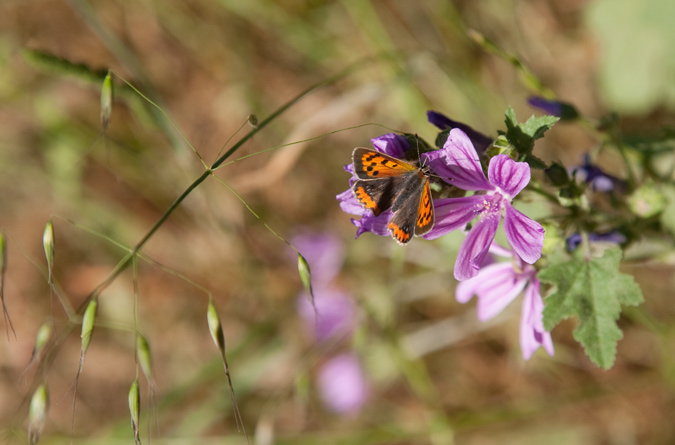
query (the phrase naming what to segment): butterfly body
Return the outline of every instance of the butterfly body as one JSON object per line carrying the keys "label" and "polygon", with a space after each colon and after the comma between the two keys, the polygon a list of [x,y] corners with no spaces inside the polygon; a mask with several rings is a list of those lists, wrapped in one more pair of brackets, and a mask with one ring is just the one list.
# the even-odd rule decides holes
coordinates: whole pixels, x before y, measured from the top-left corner
{"label": "butterfly body", "polygon": [[354,173],[359,179],[353,184],[352,189],[355,197],[366,209],[370,209],[376,217],[388,209],[392,209],[393,215],[387,226],[394,239],[400,244],[405,245],[411,240],[413,235],[420,236],[430,231],[434,224],[434,211],[431,196],[429,181],[429,172],[425,169],[404,161],[374,150],[365,148],[356,148],[352,154]]}

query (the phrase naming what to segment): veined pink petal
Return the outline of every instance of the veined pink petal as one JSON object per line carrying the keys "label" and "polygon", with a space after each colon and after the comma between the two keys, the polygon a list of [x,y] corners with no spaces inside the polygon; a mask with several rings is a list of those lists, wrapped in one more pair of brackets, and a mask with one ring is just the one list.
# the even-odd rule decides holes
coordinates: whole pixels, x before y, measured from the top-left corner
{"label": "veined pink petal", "polygon": [[508,249],[503,247],[495,242],[493,242],[490,247],[489,252],[494,255],[509,258],[511,258],[513,255],[512,251]]}
{"label": "veined pink petal", "polygon": [[494,190],[494,186],[489,183],[482,170],[477,153],[470,140],[462,130],[456,128],[451,130],[441,153],[434,153],[427,156],[426,161],[433,172],[443,177],[445,181],[461,189],[473,191],[482,190]]}
{"label": "veined pink petal", "polygon": [[478,319],[482,321],[486,321],[493,317],[503,310],[506,306],[518,296],[528,280],[518,277],[514,271],[511,263],[498,263],[482,268],[479,274],[475,277],[463,282],[459,283],[456,290],[456,298],[458,302],[463,303],[469,301],[474,294],[478,296]]}
{"label": "veined pink petal", "polygon": [[484,214],[470,231],[467,237],[461,247],[455,263],[454,274],[455,278],[459,281],[467,280],[477,275],[484,258],[493,240],[498,227],[500,219],[499,215],[491,212],[490,214]]}
{"label": "veined pink petal", "polygon": [[498,187],[509,195],[511,199],[517,195],[529,182],[531,177],[530,168],[528,164],[524,162],[517,162],[505,155],[497,155],[491,159],[488,169],[488,176],[491,183]]}
{"label": "veined pink petal", "polygon": [[530,264],[534,263],[540,258],[544,240],[544,230],[542,226],[512,207],[509,203],[504,203],[505,209],[504,227],[507,238],[514,251],[526,262]]}
{"label": "veined pink petal", "polygon": [[506,275],[510,277],[514,275],[512,267],[510,263],[496,263],[482,268],[478,275],[470,279],[458,283],[455,293],[456,299],[459,303],[466,303],[471,300],[472,297],[479,294],[478,290],[479,288],[483,289],[482,284],[488,280],[492,280],[499,276]]}
{"label": "veined pink petal", "polygon": [[409,147],[409,142],[404,136],[392,133],[388,133],[375,138],[371,139],[371,143],[376,150],[397,158],[401,159],[405,157],[405,152]]}
{"label": "veined pink petal", "polygon": [[435,212],[435,223],[433,229],[423,237],[426,239],[434,239],[457,229],[461,229],[469,222],[476,218],[484,209],[484,204],[485,197],[481,194],[467,197],[457,198],[438,199],[433,201]]}
{"label": "veined pink petal", "polygon": [[539,287],[539,281],[535,278],[526,289],[523,303],[520,327],[520,337],[521,349],[524,359],[528,360],[539,347],[543,346],[546,351],[550,356],[554,356],[554,349],[552,339],[550,333],[545,331],[543,325],[543,312],[544,306]]}

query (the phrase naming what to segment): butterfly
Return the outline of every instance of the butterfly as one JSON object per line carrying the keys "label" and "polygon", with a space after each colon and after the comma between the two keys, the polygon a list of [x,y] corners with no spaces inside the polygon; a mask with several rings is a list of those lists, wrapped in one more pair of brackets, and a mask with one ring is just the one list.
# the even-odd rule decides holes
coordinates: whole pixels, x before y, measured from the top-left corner
{"label": "butterfly", "polygon": [[354,196],[366,209],[370,209],[376,217],[391,208],[393,215],[387,226],[393,237],[399,244],[404,245],[410,241],[413,235],[420,236],[430,231],[434,224],[435,218],[430,189],[429,170],[371,149],[358,147],[354,149],[352,156],[354,172],[359,179],[353,184],[352,189]]}

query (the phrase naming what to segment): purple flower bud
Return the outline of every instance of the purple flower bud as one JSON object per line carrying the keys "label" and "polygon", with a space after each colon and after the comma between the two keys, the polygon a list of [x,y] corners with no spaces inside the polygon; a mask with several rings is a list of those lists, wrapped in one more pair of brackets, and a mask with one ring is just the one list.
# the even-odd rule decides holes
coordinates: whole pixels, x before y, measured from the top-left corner
{"label": "purple flower bud", "polygon": [[[604,233],[594,233],[592,232],[588,234],[588,238],[589,242],[599,242],[620,244],[624,243],[626,239],[624,235],[617,231],[612,231]],[[567,249],[571,252],[575,250],[580,244],[582,240],[582,237],[580,233],[576,233],[566,238]]]}
{"label": "purple flower bud", "polygon": [[439,112],[428,110],[427,115],[428,121],[435,126],[442,130],[450,130],[456,128],[461,129],[468,137],[479,154],[481,154],[492,144],[493,139],[486,135],[473,129],[473,128],[466,124],[449,119],[448,117]]}
{"label": "purple flower bud", "polygon": [[591,185],[593,191],[608,192],[615,190],[620,191],[625,190],[625,182],[611,175],[607,174],[599,167],[591,163],[589,155],[584,155],[584,163],[579,167],[572,169],[573,174],[577,180],[585,182]]}
{"label": "purple flower bud", "polygon": [[571,120],[579,117],[579,113],[574,106],[568,103],[556,100],[548,100],[544,98],[536,96],[532,96],[528,98],[528,103],[532,106],[541,110],[550,115],[559,117],[563,120]]}

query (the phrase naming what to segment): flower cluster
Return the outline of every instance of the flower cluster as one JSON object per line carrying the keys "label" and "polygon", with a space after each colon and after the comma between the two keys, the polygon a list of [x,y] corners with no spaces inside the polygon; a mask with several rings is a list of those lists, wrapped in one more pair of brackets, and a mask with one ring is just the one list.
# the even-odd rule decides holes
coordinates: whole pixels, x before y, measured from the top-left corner
{"label": "flower cluster", "polygon": [[[497,155],[490,160],[487,178],[483,172],[478,154],[470,138],[460,128],[452,128],[442,149],[421,154],[421,163],[429,168],[432,174],[441,178],[450,185],[473,193],[470,197],[435,199],[433,203],[436,215],[434,228],[423,238],[434,239],[457,229],[463,229],[472,221],[477,218],[460,250],[454,269],[455,278],[461,281],[476,276],[494,238],[503,215],[507,239],[514,250],[525,262],[532,264],[540,258],[545,234],[542,226],[517,210],[511,205],[511,201],[530,181],[530,168],[527,163],[517,162],[505,155]],[[367,231],[380,235],[388,235],[387,224],[392,215],[391,211],[386,211],[376,217],[359,203],[350,189],[337,196],[341,207],[345,212],[361,216],[360,220],[351,220],[357,227],[357,237]],[[372,140],[374,149],[401,159],[409,146],[405,137],[392,134],[388,134]],[[352,174],[350,185],[356,180],[351,164],[344,168]]]}
{"label": "flower cluster", "polygon": [[[474,294],[478,295],[478,315],[481,320],[487,320],[498,313],[524,290],[525,294],[521,322],[521,343],[523,355],[527,360],[540,345],[552,356],[553,350],[550,334],[544,330],[542,319],[543,303],[536,269],[532,265],[540,258],[544,240],[544,230],[542,226],[513,207],[512,201],[530,182],[530,166],[524,162],[518,162],[503,154],[494,155],[489,161],[486,176],[479,156],[484,155],[493,140],[468,126],[451,120],[438,112],[429,111],[428,120],[443,131],[439,149],[421,154],[420,161],[432,179],[439,178],[449,186],[469,192],[462,197],[434,199],[435,223],[432,229],[424,235],[424,239],[435,239],[458,229],[463,230],[471,225],[457,257],[454,269],[454,277],[460,281],[456,297],[462,303],[469,301]],[[392,217],[392,210],[387,210],[376,216],[356,199],[351,188],[337,196],[343,211],[361,217],[351,221],[357,228],[356,238],[366,231],[379,235],[388,236],[387,224]],[[371,140],[375,150],[403,160],[410,147],[407,137],[389,133]],[[499,225],[503,218],[506,237],[513,251],[501,249],[493,243]],[[481,270],[489,251],[511,257],[513,262],[490,265]],[[345,166],[345,170],[351,173],[350,188],[357,179],[352,164]]]}

